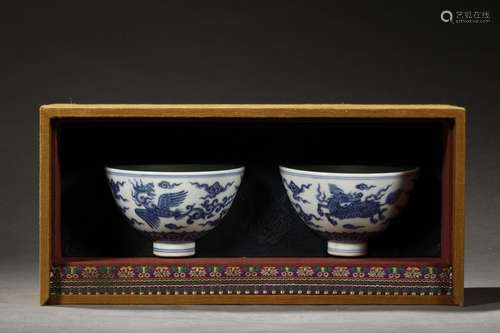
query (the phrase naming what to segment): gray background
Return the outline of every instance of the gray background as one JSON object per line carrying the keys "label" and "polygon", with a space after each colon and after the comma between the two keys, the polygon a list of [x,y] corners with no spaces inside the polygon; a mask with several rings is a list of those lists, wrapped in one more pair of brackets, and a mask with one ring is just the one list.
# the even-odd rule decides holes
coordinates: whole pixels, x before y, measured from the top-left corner
{"label": "gray background", "polygon": [[[500,216],[498,131],[500,79],[499,53],[500,11],[491,2],[417,4],[397,2],[270,1],[264,2],[181,1],[115,2],[46,2],[36,4],[22,3],[1,9],[0,89],[1,93],[0,150],[1,154],[0,321],[0,332],[89,330],[96,326],[105,331],[135,332],[139,330],[199,329],[205,331],[237,330],[262,331],[318,330],[355,331],[430,331],[441,328],[456,332],[497,331],[500,323],[500,228],[498,221]],[[466,289],[466,308],[407,306],[260,306],[62,307],[39,307],[37,292],[37,110],[40,105],[54,102],[103,103],[448,103],[467,107],[467,210],[465,283]],[[442,9],[459,10],[488,10],[492,18],[491,24],[444,24],[438,19]]]}

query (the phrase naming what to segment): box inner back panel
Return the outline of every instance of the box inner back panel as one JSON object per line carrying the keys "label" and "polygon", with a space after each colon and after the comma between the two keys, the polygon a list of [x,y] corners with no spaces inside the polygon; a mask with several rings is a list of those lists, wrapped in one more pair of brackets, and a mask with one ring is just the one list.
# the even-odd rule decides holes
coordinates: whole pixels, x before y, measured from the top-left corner
{"label": "box inner back panel", "polygon": [[326,164],[413,165],[421,168],[417,187],[404,214],[379,236],[370,240],[369,257],[439,257],[441,249],[441,173],[443,158],[445,128],[441,121],[365,120],[247,120],[130,120],[100,119],[96,120],[61,120],[57,122],[61,176],[61,236],[61,252],[64,257],[135,257],[152,256],[151,241],[137,232],[125,221],[114,202],[105,178],[104,167],[108,165],[135,164],[227,163],[245,165],[246,170],[240,190],[232,207],[219,226],[197,241],[196,257],[257,257],[262,256],[285,257],[326,257],[326,241],[321,239],[300,221],[289,202],[282,184],[278,169],[278,164]]}

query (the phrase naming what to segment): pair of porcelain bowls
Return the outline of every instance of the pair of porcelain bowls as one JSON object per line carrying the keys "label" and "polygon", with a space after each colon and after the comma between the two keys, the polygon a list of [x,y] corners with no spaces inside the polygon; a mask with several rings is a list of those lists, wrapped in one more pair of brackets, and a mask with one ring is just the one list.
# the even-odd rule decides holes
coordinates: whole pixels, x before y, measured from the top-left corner
{"label": "pair of porcelain bowls", "polygon": [[[114,199],[129,223],[136,229],[153,239],[153,255],[165,257],[180,257],[195,255],[195,241],[217,226],[227,213],[235,199],[245,168],[221,165],[138,165],[122,167],[107,167],[106,172]],[[367,240],[373,235],[384,230],[406,205],[418,174],[418,168],[405,168],[362,166],[279,166],[281,177],[291,204],[303,222],[320,236],[328,241],[327,253],[338,256],[362,256],[367,254]]]}

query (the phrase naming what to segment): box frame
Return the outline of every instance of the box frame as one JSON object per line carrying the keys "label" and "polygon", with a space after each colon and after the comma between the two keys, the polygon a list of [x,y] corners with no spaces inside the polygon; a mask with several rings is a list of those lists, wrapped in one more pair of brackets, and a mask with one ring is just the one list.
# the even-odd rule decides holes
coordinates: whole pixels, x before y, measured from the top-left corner
{"label": "box frame", "polygon": [[[125,105],[121,104],[99,105],[55,104],[40,107],[40,227],[39,259],[40,275],[40,304],[47,304],[451,304],[464,305],[464,198],[465,176],[465,110],[460,107],[445,105],[359,105],[337,104],[259,105]],[[367,119],[398,119],[415,120],[438,119],[451,121],[448,155],[444,162],[451,171],[448,184],[450,215],[448,219],[450,234],[441,237],[449,237],[450,246],[443,248],[442,258],[449,258],[451,294],[379,293],[362,292],[356,293],[302,293],[291,289],[284,293],[240,292],[232,294],[212,292],[154,294],[130,293],[76,293],[51,294],[51,284],[57,271],[54,267],[54,222],[60,208],[60,194],[54,183],[59,161],[56,153],[57,139],[53,134],[53,120],[62,118],[91,119],[104,118],[164,118],[205,119],[209,118],[254,119],[311,119],[332,118]],[[292,265],[294,258],[234,258],[224,259],[210,258],[210,262],[223,264],[232,263],[239,265],[269,264]],[[414,264],[411,259],[387,259],[385,264],[411,268]],[[335,265],[352,266],[352,262],[363,265],[371,261],[362,259],[353,260],[335,259]],[[323,258],[299,258],[304,264],[324,263],[330,260]],[[187,261],[196,265],[201,259],[197,258]],[[147,265],[148,258],[134,262]],[[94,265],[96,262],[82,262],[81,265]],[[75,263],[69,259],[65,264],[69,267]],[[427,262],[431,265],[435,260],[431,257]]]}

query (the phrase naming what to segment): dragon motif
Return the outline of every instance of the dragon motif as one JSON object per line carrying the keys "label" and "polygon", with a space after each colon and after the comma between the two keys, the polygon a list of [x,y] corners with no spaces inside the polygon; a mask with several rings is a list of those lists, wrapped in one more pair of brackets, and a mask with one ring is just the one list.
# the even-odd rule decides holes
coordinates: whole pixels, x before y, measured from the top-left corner
{"label": "dragon motif", "polygon": [[[337,219],[369,218],[371,223],[376,223],[385,218],[384,213],[387,209],[386,206],[395,203],[403,192],[399,189],[387,194],[385,202],[380,201],[392,185],[389,185],[377,191],[376,193],[365,196],[363,192],[350,192],[346,193],[340,188],[333,184],[329,184],[329,188],[330,196],[322,192],[318,184],[316,197],[319,201],[317,211],[320,216],[324,216],[333,224],[337,224]],[[363,184],[364,185],[355,187],[362,190],[370,189],[367,185]],[[357,227],[351,225],[343,225],[347,229],[353,229]]]}

